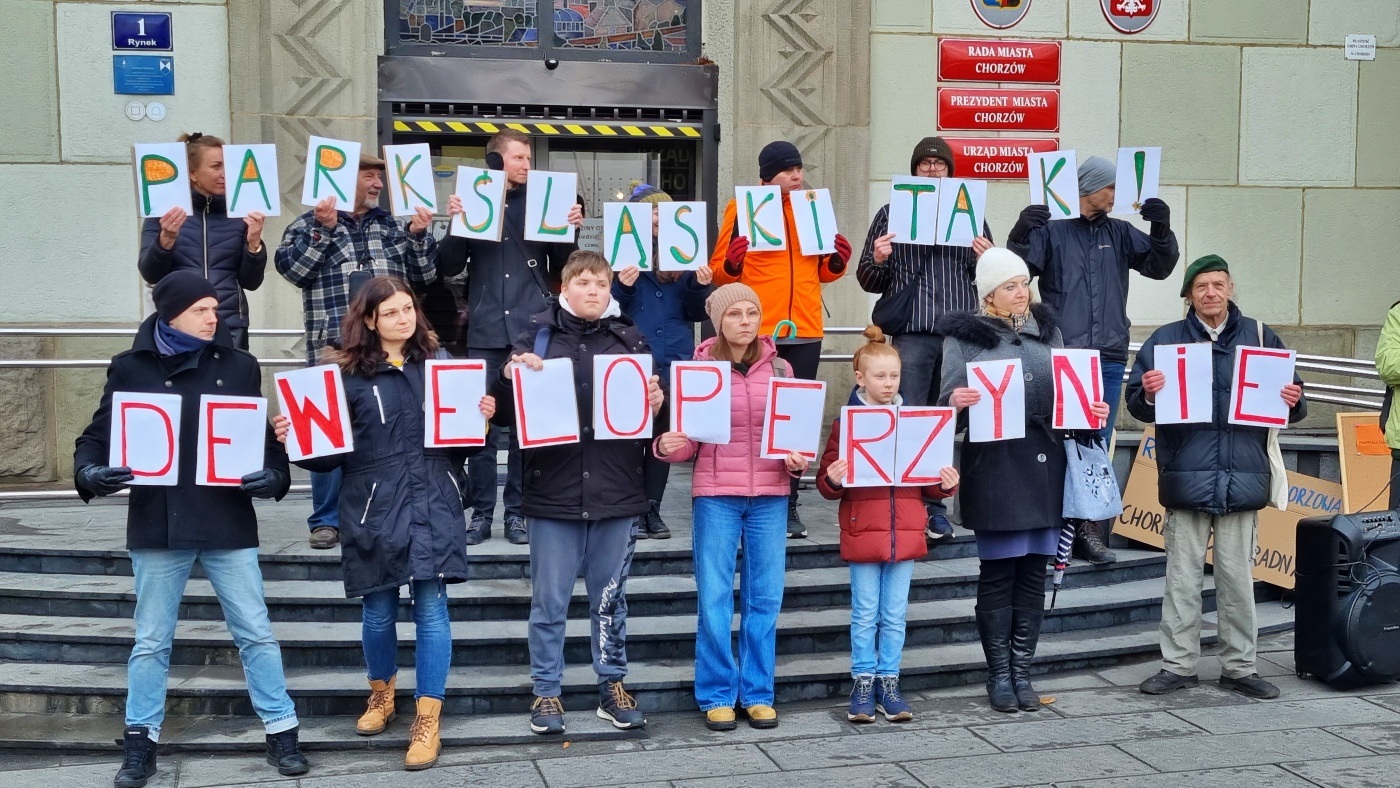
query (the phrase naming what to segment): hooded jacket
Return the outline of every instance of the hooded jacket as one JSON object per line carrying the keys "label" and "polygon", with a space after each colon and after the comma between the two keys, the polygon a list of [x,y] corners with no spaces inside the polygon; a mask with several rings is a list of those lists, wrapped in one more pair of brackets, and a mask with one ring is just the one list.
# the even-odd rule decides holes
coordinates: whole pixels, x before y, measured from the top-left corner
{"label": "hooded jacket", "polygon": [[[1185,319],[1159,327],[1143,344],[1136,357],[1124,397],[1131,415],[1145,423],[1156,423],[1155,402],[1149,402],[1141,381],[1144,372],[1156,368],[1155,349],[1160,345],[1211,342],[1213,379],[1212,422],[1158,426],[1156,430],[1156,458],[1159,476],[1159,502],[1166,508],[1202,511],[1217,515],[1262,509],[1268,504],[1271,474],[1267,451],[1268,429],[1228,423],[1235,352],[1237,346],[1260,346],[1284,349],[1283,342],[1265,325],[1261,338],[1256,320],[1244,316],[1232,301],[1219,340],[1212,342],[1192,308]],[[1305,396],[1289,411],[1290,424],[1302,420],[1308,411]],[[1294,382],[1302,384],[1295,372]]]}
{"label": "hooded jacket", "polygon": [[[838,459],[841,434],[839,417],[832,423],[817,475],[817,487],[824,499],[839,500],[840,553],[843,560],[854,563],[878,563],[914,560],[927,555],[925,499],[944,499],[952,496],[955,490],[944,490],[939,484],[920,487],[863,487],[847,488],[833,484],[827,473],[828,467]],[[849,406],[868,405],[861,389],[855,388],[848,402]]]}
{"label": "hooded jacket", "polygon": [[1400,302],[1396,302],[1388,312],[1379,337],[1375,358],[1375,364],[1379,376],[1388,389],[1387,403],[1389,408],[1383,415],[1383,427],[1387,445],[1395,452],[1400,452],[1400,406],[1395,405],[1395,393],[1400,390]]}
{"label": "hooded jacket", "polygon": [[695,348],[695,323],[706,320],[705,301],[712,288],[699,284],[692,271],[671,282],[662,282],[654,271],[640,272],[636,282],[631,287],[614,278],[611,294],[623,313],[633,320],[638,330],[642,332],[651,347],[657,375],[667,382],[671,363],[676,360],[691,359]]}

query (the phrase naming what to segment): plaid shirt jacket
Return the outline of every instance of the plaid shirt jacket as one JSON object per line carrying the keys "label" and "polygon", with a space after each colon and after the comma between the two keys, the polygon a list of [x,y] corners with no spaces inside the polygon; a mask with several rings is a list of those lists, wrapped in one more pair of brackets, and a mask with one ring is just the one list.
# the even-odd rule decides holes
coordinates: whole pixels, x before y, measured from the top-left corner
{"label": "plaid shirt jacket", "polygon": [[286,230],[275,256],[275,267],[282,276],[302,290],[308,364],[315,364],[317,356],[325,344],[338,342],[342,322],[348,309],[350,274],[357,271],[399,277],[417,288],[432,283],[437,276],[434,258],[435,241],[430,232],[411,234],[386,211],[376,206],[361,217],[338,211],[338,220],[334,229],[328,229],[316,222],[312,211],[301,215]]}

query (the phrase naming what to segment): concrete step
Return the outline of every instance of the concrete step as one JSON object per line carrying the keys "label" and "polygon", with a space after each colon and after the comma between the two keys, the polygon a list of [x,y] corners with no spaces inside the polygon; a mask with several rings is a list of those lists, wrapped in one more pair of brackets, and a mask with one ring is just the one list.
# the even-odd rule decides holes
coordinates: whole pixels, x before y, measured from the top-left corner
{"label": "concrete step", "polygon": [[[66,664],[37,661],[0,662],[0,712],[8,714],[70,714],[121,715],[126,691],[126,665]],[[1093,630],[1047,633],[1042,637],[1033,671],[1039,673],[1114,664],[1127,657],[1156,654],[1158,649],[1157,618]],[[449,674],[446,707],[450,715],[523,714],[532,697],[527,664],[454,668]],[[251,715],[241,668],[233,665],[199,666],[172,665],[168,696],[168,719],[205,715]],[[288,687],[303,718],[361,713],[367,688],[361,667],[325,668],[287,668]],[[901,668],[901,686],[914,690],[960,685],[984,679],[985,662],[979,642],[906,647]],[[778,703],[839,696],[849,691],[849,657],[843,653],[780,655],[777,667]],[[632,660],[627,681],[645,711],[694,710],[692,661],[686,660]],[[571,722],[591,714],[596,702],[596,678],[588,665],[574,664],[564,671],[564,700]],[[1294,612],[1275,601],[1258,605],[1258,626],[1261,634],[1291,629]],[[22,734],[12,725],[0,725],[0,746],[34,746],[34,734]],[[400,713],[411,713],[413,672],[408,667],[399,671]],[[1215,643],[1215,614],[1208,613],[1203,624],[1202,643]],[[524,725],[519,718],[499,726]],[[107,716],[114,732],[117,719]]]}
{"label": "concrete step", "polygon": [[[132,618],[135,605],[134,579],[128,575],[13,572],[0,572],[0,614]],[[360,599],[347,599],[340,580],[266,580],[265,596],[273,621],[356,622],[360,619]],[[523,620],[529,615],[530,587],[528,578],[476,579],[447,587],[452,620]],[[627,590],[630,616],[694,613],[697,605],[693,575],[653,575],[630,578]],[[911,602],[971,596],[974,592],[979,562],[973,557],[942,560],[933,556],[917,563],[910,591]],[[844,566],[789,570],[786,574],[784,605],[786,609],[849,605],[849,571]],[[1163,576],[1165,556],[1153,550],[1118,550],[1118,562],[1104,567],[1075,562],[1066,573],[1069,586],[1099,586]],[[186,587],[180,618],[190,620],[223,620],[222,611],[207,579],[193,578]],[[576,584],[570,616],[587,616],[588,607],[582,581]],[[405,606],[400,620],[410,621],[410,611]]]}
{"label": "concrete step", "polygon": [[[129,620],[103,617],[58,617],[40,614],[0,614],[0,659],[78,663],[126,663],[132,641],[132,625]],[[1164,580],[1158,577],[1101,586],[1079,586],[1071,579],[1059,594],[1057,608],[1047,613],[1045,632],[1084,630],[1158,619]],[[362,665],[361,627],[358,622],[274,622],[273,629],[281,647],[284,664],[290,667],[346,667]],[[465,666],[529,664],[526,619],[487,621],[453,621],[454,664]],[[778,654],[842,653],[849,649],[850,607],[844,606],[785,609],[778,618]],[[628,615],[628,657],[637,660],[693,659],[697,620],[693,612],[653,616]],[[973,597],[911,602],[906,615],[906,642],[910,647],[976,640]],[[171,662],[178,665],[239,665],[239,656],[222,621],[182,621],[177,625]],[[575,618],[566,624],[565,659],[586,663],[591,650],[587,618]],[[399,624],[400,663],[412,663],[413,625]],[[1204,599],[1207,609],[1213,609],[1214,588],[1208,577]]]}

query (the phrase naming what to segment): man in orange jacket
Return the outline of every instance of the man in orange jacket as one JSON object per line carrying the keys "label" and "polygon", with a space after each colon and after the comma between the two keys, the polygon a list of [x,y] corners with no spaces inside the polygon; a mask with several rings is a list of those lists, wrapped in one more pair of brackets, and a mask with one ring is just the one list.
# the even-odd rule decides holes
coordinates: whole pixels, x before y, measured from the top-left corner
{"label": "man in orange jacket", "polygon": [[[717,286],[739,281],[753,288],[762,300],[762,331],[775,336],[779,356],[787,361],[795,378],[817,379],[824,333],[821,285],[838,280],[845,272],[853,249],[844,235],[835,235],[836,253],[824,255],[803,255],[797,247],[797,231],[788,192],[803,188],[803,163],[797,147],[788,141],[773,141],[763,148],[758,157],[760,183],[781,187],[786,249],[774,251],[750,251],[748,238],[739,234],[736,200],[731,199],[725,209],[710,266]],[[797,514],[797,480],[793,481],[789,503],[788,538],[803,538],[808,534]]]}

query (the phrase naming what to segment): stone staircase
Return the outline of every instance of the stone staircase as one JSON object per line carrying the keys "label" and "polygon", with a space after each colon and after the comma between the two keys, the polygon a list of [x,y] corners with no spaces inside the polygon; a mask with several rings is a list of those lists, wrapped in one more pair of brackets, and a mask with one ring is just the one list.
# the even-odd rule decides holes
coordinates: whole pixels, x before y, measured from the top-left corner
{"label": "stone staircase", "polygon": [[[93,504],[7,504],[0,507],[0,746],[108,747],[121,724],[134,601],[130,562],[123,549],[125,505],[116,501]],[[366,693],[357,601],[344,598],[337,551],[313,551],[305,544],[305,500],[259,505],[266,596],[286,666],[288,684],[314,746],[358,746],[344,717],[361,712]],[[449,588],[455,650],[445,706],[453,722],[447,738],[458,743],[528,739],[521,715],[531,700],[526,633],[529,593],[527,549],[506,543],[497,536],[472,551],[473,580]],[[691,710],[695,615],[686,473],[678,468],[664,512],[675,538],[639,542],[628,588],[630,685],[647,711]],[[785,598],[778,634],[778,702],[840,697],[849,691],[849,586],[837,546],[835,505],[809,492],[801,509],[811,537],[789,542]],[[1165,560],[1161,553],[1122,545],[1113,566],[1072,565],[1054,610],[1047,614],[1036,670],[1040,672],[1096,666],[1155,653]],[[217,749],[260,741],[247,697],[239,661],[210,586],[197,575],[187,587],[172,654],[168,725],[178,725],[181,746]],[[982,680],[984,668],[973,616],[977,563],[971,535],[964,531],[915,567],[902,684],[914,691]],[[564,696],[573,738],[620,735],[592,719],[597,689],[588,662],[586,600],[578,583],[568,634]],[[1292,612],[1281,608],[1261,585],[1260,630],[1292,627]],[[399,679],[401,713],[411,714],[413,671],[405,667]],[[412,624],[400,623],[400,664],[412,664]],[[1205,610],[1214,611],[1213,587],[1202,595]],[[512,715],[500,725],[485,724],[486,715]],[[386,747],[398,741],[393,736],[375,739]],[[1204,638],[1214,639],[1210,620]]]}

